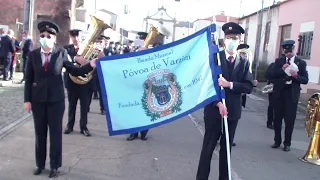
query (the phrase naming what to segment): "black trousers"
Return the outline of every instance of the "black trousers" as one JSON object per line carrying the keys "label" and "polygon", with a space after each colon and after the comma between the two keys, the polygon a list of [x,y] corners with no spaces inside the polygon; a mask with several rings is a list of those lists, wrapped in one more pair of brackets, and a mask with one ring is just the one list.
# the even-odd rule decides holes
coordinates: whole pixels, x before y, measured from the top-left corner
{"label": "black trousers", "polygon": [[294,125],[296,117],[297,107],[297,103],[292,102],[292,90],[291,85],[286,85],[286,88],[281,91],[280,97],[274,105],[275,109],[274,130],[275,134],[274,139],[275,143],[280,145],[282,140],[281,135],[282,125],[282,121],[284,118],[285,126],[285,139],[283,143],[283,144],[287,146],[291,146],[292,132],[293,134]]}
{"label": "black trousers", "polygon": [[[208,180],[210,172],[210,168],[212,156],[218,140],[220,139],[219,163],[219,180],[228,180],[228,174],[227,153],[226,142],[224,130],[222,132],[222,124],[223,122],[220,116],[216,116],[216,118],[212,118],[206,117],[204,118],[205,126],[205,133],[199,162],[196,180]],[[236,129],[239,120],[228,120],[229,139],[230,147],[230,153]]]}
{"label": "black trousers", "polygon": [[[143,130],[145,131],[140,131],[140,135],[142,136],[146,136],[149,130]],[[136,133],[129,134],[132,135],[138,136],[139,133],[138,132]]]}
{"label": "black trousers", "polygon": [[23,81],[25,78],[25,73],[27,61],[27,57],[23,57]]}
{"label": "black trousers", "polygon": [[13,65],[14,61],[14,58],[16,57],[12,56],[12,59],[9,66],[10,76],[8,76],[12,78],[13,77],[14,69],[14,63]]}
{"label": "black trousers", "polygon": [[89,89],[89,84],[83,85],[75,85],[70,83],[72,82],[68,82],[68,89],[67,87],[68,95],[69,106],[68,109],[68,122],[67,127],[71,129],[73,129],[75,121],[76,109],[78,100],[80,100],[80,130],[87,130],[88,113],[89,103],[89,98],[88,96],[90,88]]}
{"label": "black trousers", "polygon": [[95,87],[97,88],[94,88],[93,92],[92,90],[89,95],[90,97],[90,101],[89,103],[91,104],[92,97],[95,92],[94,89],[95,90],[97,90],[99,98],[100,110],[102,111],[106,110],[104,109],[104,105],[103,103],[101,90],[100,83],[98,77],[95,77],[94,79]]}
{"label": "black trousers", "polygon": [[32,110],[34,119],[35,135],[35,154],[36,164],[38,168],[44,169],[45,165],[47,148],[47,132],[49,126],[50,140],[50,169],[57,169],[62,166],[62,126],[63,116],[65,108],[65,104],[63,100],[58,102],[50,103],[40,103],[32,102]]}
{"label": "black trousers", "polygon": [[271,125],[274,124],[274,109],[272,105],[273,105],[272,100],[272,93],[269,93],[268,96],[269,102],[267,116],[267,125]]}
{"label": "black trousers", "polygon": [[3,79],[6,79],[8,76],[8,72],[9,72],[12,59],[12,57],[9,58],[5,57],[6,58],[2,58],[1,60],[3,63],[3,74],[2,72],[3,76]]}

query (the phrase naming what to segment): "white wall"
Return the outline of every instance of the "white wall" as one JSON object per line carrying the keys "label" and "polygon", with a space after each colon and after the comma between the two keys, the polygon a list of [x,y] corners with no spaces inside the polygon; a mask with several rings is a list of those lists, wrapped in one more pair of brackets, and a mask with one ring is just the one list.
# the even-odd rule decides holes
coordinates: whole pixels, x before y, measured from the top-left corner
{"label": "white wall", "polygon": [[[194,22],[194,24],[193,28],[194,32],[196,32],[210,25],[211,23],[211,21],[207,20],[198,20]],[[216,22],[216,33],[219,39],[223,39],[224,37],[224,32],[222,31],[222,27],[225,22]]]}
{"label": "white wall", "polygon": [[[261,42],[259,52],[259,58],[258,56],[259,61],[265,61],[269,63],[274,62],[275,59],[278,58],[277,47],[278,32],[279,30],[278,21],[279,9],[280,8],[276,7],[268,11],[264,11],[263,15],[262,26],[262,31]],[[257,29],[258,17],[255,13],[255,15],[249,16],[249,24],[248,27],[246,23],[246,19],[242,19],[242,26],[244,29],[247,27],[249,28],[248,32],[247,43],[250,47],[249,49],[252,51],[253,57],[255,54],[257,35]],[[267,47],[267,52],[263,52],[265,36],[266,25],[267,23],[270,19],[268,21],[268,13],[270,13],[271,17],[271,25],[270,32],[269,43]]]}
{"label": "white wall", "polygon": [[193,28],[181,27],[176,27],[175,32],[175,41],[186,37],[192,34],[193,34]]}

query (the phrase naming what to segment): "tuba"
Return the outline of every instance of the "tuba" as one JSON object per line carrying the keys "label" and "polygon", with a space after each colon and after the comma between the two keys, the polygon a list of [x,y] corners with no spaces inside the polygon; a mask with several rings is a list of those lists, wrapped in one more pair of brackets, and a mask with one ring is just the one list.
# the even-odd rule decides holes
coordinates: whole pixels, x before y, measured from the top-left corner
{"label": "tuba", "polygon": [[145,40],[144,41],[144,46],[142,47],[146,48],[153,47],[154,44],[157,44],[158,38],[158,32],[157,28],[152,25],[150,25],[150,30]]}
{"label": "tuba", "polygon": [[145,40],[144,41],[144,48],[149,48],[158,46],[163,44],[164,42],[164,38],[170,36],[170,32],[161,24],[159,22],[158,28],[157,28],[152,25],[150,25],[150,30]]}
{"label": "tuba", "polygon": [[308,137],[311,137],[311,140],[308,149],[306,153],[303,157],[300,158],[301,161],[317,165],[320,165],[320,93],[316,93],[309,98],[307,107],[306,118],[305,123],[306,133]]}
{"label": "tuba", "polygon": [[[93,28],[90,31],[86,39],[81,43],[77,54],[78,56],[82,56],[89,61],[97,57],[99,54],[103,49],[103,47],[100,47],[96,45],[94,45],[95,41],[98,39],[105,29],[110,28],[110,26],[108,25],[103,21],[99,19],[94,16],[90,16],[92,21]],[[86,84],[91,80],[93,76],[92,75],[93,71],[92,71],[82,76],[73,76],[69,73],[70,78],[74,83],[79,84]],[[78,63],[74,66],[81,67]]]}

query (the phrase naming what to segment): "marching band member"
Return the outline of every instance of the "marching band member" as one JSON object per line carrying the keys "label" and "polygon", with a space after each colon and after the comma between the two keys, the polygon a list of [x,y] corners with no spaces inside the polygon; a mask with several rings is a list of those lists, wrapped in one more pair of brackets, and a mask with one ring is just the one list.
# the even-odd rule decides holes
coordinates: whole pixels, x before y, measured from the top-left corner
{"label": "marching band member", "polygon": [[[250,94],[253,89],[253,82],[252,75],[250,71],[250,62],[246,59],[237,54],[237,48],[240,43],[241,36],[244,32],[244,30],[240,25],[230,22],[223,25],[222,28],[225,34],[224,42],[225,50],[219,53],[223,77],[218,80],[220,86],[224,87],[226,99],[226,107],[219,101],[215,101],[206,106],[204,110],[205,133],[203,143],[196,179],[199,180],[208,180],[212,156],[214,150],[218,140],[220,139],[219,166],[219,180],[224,180],[228,179],[228,173],[226,140],[223,125],[222,117],[228,115],[229,143],[232,145],[238,121],[241,117],[242,106],[241,105],[241,97],[243,93]],[[217,59],[215,55],[215,63],[217,63]]]}
{"label": "marching band member", "polygon": [[[143,32],[138,32],[137,34],[139,35],[139,39],[141,40],[145,40],[148,34],[149,33]],[[148,130],[145,130],[140,132],[141,138],[140,136],[141,140],[147,140],[147,136]],[[128,138],[126,139],[129,141],[133,140],[137,138],[138,138],[138,133],[139,132],[130,134]],[[145,48],[141,48],[136,51],[142,50],[146,49]]]}
{"label": "marching band member", "polygon": [[[268,93],[268,99],[269,103],[267,113],[267,128],[272,129],[274,129],[274,110],[273,106],[272,97],[273,92],[269,92],[271,93]],[[268,85],[272,83],[273,85],[274,83],[274,81],[272,77],[274,62],[272,62],[268,67],[265,73],[265,78],[267,79],[267,83]]]}
{"label": "marching band member", "polygon": [[[307,71],[306,66],[306,62],[297,57],[294,53],[295,44],[295,40],[286,40],[281,43],[285,56],[283,56],[275,60],[275,62],[272,75],[274,80],[273,93],[273,98],[275,115],[274,124],[274,133],[275,131],[274,142],[271,148],[276,148],[280,147],[281,143],[281,139],[282,119],[284,119],[285,125],[285,139],[283,143],[284,147],[283,148],[284,151],[290,151],[292,133],[294,128],[294,124],[296,117],[297,107],[299,100],[301,87],[299,86],[302,84],[307,84],[309,80]],[[291,67],[295,64],[298,68],[298,72],[292,69],[288,72],[290,76],[286,74],[286,68]]]}
{"label": "marching band member", "polygon": [[[64,134],[69,134],[73,131],[78,99],[80,102],[80,132],[85,136],[91,136],[90,132],[87,127],[88,116],[89,102],[89,97],[88,97],[91,86],[93,85],[91,81],[86,84],[77,84],[75,83],[71,80],[68,72],[65,72],[65,84],[67,88],[68,96],[68,100],[69,104],[68,109],[68,122],[66,127],[64,131]],[[82,31],[77,29],[73,29],[69,31],[71,40],[72,40],[72,44],[64,47],[71,58],[72,59],[76,56],[79,49],[79,41],[80,43],[79,32]],[[86,59],[82,59],[77,62],[78,63],[82,65],[87,63]]]}
{"label": "marching band member", "polygon": [[57,176],[57,169],[62,166],[62,124],[65,107],[63,82],[61,73],[63,66],[70,73],[75,76],[81,76],[91,71],[95,66],[96,58],[89,63],[78,68],[73,63],[69,61],[70,58],[64,48],[59,48],[55,47],[56,36],[59,31],[59,27],[54,23],[46,21],[43,21],[38,24],[38,29],[40,32],[40,39],[41,47],[34,50],[29,53],[26,69],[24,96],[24,107],[29,113],[32,111],[34,119],[35,133],[35,150],[36,168],[33,174],[35,175],[39,175],[45,167],[48,128],[49,126],[50,140],[50,166],[51,170],[49,174],[50,179]]}
{"label": "marching band member", "polygon": [[[99,79],[97,73],[97,72],[95,69],[93,73],[93,77],[92,81],[94,81],[93,84],[94,82],[93,90],[97,90],[98,94],[100,109],[100,111],[101,115],[105,115],[105,111],[103,102],[102,97],[100,84]],[[99,39],[101,42],[102,43],[106,42],[103,40],[108,40],[111,38],[101,35]],[[103,54],[105,57],[109,53],[105,47],[103,50]],[[89,106],[90,106],[92,97],[92,93],[94,92],[91,92],[89,96],[90,96],[89,102]],[[104,45],[106,44],[101,44]]]}

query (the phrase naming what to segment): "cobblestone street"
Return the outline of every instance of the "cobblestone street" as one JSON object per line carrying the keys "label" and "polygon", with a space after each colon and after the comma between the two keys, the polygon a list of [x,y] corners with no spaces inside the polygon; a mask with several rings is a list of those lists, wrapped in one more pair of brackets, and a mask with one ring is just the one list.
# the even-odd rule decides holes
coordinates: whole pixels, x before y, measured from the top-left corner
{"label": "cobblestone street", "polygon": [[23,87],[1,87],[0,90],[0,99],[1,97],[0,106],[0,129],[1,129],[6,126],[18,119],[27,114],[23,107]]}

